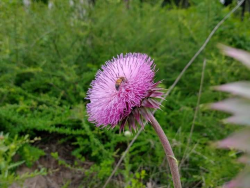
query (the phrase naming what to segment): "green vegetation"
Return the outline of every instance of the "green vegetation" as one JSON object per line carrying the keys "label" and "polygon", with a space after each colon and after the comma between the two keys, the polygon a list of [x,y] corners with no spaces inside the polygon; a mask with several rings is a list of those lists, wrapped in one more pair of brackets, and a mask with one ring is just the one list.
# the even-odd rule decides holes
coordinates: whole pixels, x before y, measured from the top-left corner
{"label": "green vegetation", "polygon": [[[29,140],[27,136],[22,137],[18,138],[17,136],[11,139],[8,134],[4,135],[0,132],[0,186],[3,187],[7,187],[13,183],[15,182],[22,183],[25,179],[33,177],[39,175],[46,175],[46,173],[45,169],[43,169],[37,170],[31,173],[26,173],[21,175],[17,175],[12,171],[16,168],[25,162],[27,162],[28,163],[33,156],[31,155],[33,154],[36,156],[41,156],[41,152],[39,149],[35,148],[36,153],[32,152],[33,151],[30,145],[24,145],[28,143],[32,143],[37,140],[39,139],[37,137],[33,140]],[[27,155],[26,160],[22,160],[22,161],[18,160],[15,162],[13,162],[13,157],[17,155],[17,151],[22,151],[26,150],[26,146],[29,146],[29,151],[28,149],[26,153]],[[25,156],[25,152],[20,152],[21,155]]]}
{"label": "green vegetation", "polygon": [[[207,0],[203,1],[193,1],[188,9],[179,9],[175,7],[161,7],[159,3],[141,2],[137,0],[131,2],[128,9],[121,1],[98,1],[93,5],[75,3],[72,7],[67,0],[55,2],[51,8],[41,2],[32,3],[30,7],[24,7],[20,1],[9,1],[5,0],[0,3],[0,131],[9,135],[6,142],[0,138],[0,180],[6,178],[14,181],[18,179],[14,168],[23,163],[30,167],[40,158],[52,155],[44,150],[39,145],[52,144],[51,140],[71,146],[71,154],[74,159],[74,164],[68,164],[58,152],[53,150],[52,157],[65,167],[84,171],[78,187],[99,187],[104,184],[111,173],[115,165],[133,137],[127,137],[119,133],[118,127],[112,130],[100,129],[88,122],[85,107],[88,101],[84,99],[90,83],[97,71],[104,62],[121,53],[138,52],[146,53],[153,58],[157,66],[156,80],[163,80],[163,88],[169,88],[183,68],[201,46],[212,29],[229,11],[230,7],[224,8],[216,1]],[[238,11],[221,26],[202,53],[187,71],[173,91],[163,104],[163,109],[156,112],[156,117],[170,139],[177,159],[181,160],[186,149],[185,161],[181,168],[183,188],[199,187],[210,188],[219,186],[228,181],[238,173],[241,166],[235,162],[236,151],[225,151],[214,148],[211,144],[232,132],[234,127],[224,125],[220,120],[224,118],[225,114],[210,110],[205,106],[209,103],[223,99],[226,95],[212,90],[212,86],[248,78],[249,74],[244,67],[221,54],[215,45],[222,43],[250,51],[250,28],[248,14],[242,22]],[[171,185],[171,179],[162,147],[152,127],[146,126],[145,130],[140,135],[109,185],[109,187],[146,187],[147,183],[160,187]],[[207,59],[203,89],[201,97],[200,108],[196,121],[191,143],[187,147],[187,140],[189,136],[199,91],[203,58]],[[39,137],[42,139],[34,144],[27,141],[26,134],[31,138]],[[65,181],[64,187],[74,187],[70,179]],[[18,144],[17,148],[12,152],[12,144]],[[18,152],[21,160],[12,157]],[[6,169],[12,171],[5,177]],[[33,175],[45,172],[37,170]],[[86,164],[92,164],[86,168]]]}

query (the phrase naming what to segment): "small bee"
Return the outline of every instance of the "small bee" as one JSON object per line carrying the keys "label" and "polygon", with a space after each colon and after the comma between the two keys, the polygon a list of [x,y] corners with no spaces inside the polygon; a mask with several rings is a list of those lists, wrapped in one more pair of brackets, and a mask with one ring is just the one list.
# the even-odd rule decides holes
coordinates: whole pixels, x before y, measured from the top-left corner
{"label": "small bee", "polygon": [[118,92],[119,90],[120,86],[124,81],[125,83],[126,78],[125,80],[125,77],[120,77],[116,80],[115,85],[115,87]]}

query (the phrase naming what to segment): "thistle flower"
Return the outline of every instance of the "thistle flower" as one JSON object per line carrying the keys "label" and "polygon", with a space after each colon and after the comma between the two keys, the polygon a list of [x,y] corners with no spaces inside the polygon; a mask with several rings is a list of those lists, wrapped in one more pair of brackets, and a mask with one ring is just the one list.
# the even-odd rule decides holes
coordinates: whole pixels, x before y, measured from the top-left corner
{"label": "thistle flower", "polygon": [[[97,73],[95,80],[92,80],[91,87],[87,93],[87,97],[85,97],[91,101],[87,105],[87,111],[89,115],[89,121],[95,123],[97,127],[101,126],[105,127],[110,125],[110,128],[114,128],[118,123],[120,126],[120,131],[125,129],[124,128],[127,123],[131,132],[131,128],[136,129],[136,122],[143,127],[143,120],[149,121],[159,137],[167,157],[175,188],[181,188],[180,176],[178,171],[178,167],[170,144],[162,128],[150,111],[150,109],[156,109],[160,108],[160,102],[156,100],[163,97],[162,88],[157,87],[160,82],[154,83],[155,69],[155,65],[151,59],[146,54],[134,53],[130,53],[123,56],[122,54],[116,58],[114,58],[106,63]],[[104,187],[106,187],[110,177],[105,184]]]}
{"label": "thistle flower", "polygon": [[157,109],[160,107],[160,103],[155,98],[161,98],[163,93],[161,88],[157,87],[160,82],[154,83],[155,69],[155,65],[152,59],[145,54],[135,53],[129,53],[124,56],[122,54],[105,63],[101,70],[97,72],[95,80],[92,81],[91,86],[87,93],[87,97],[85,97],[91,101],[87,105],[87,110],[89,117],[89,121],[94,122],[98,128],[100,126],[105,127],[109,125],[111,129],[120,124],[120,130],[124,130],[125,125],[128,124],[130,131],[132,127],[136,131],[136,121],[143,127],[143,119],[149,120],[148,116],[149,110],[148,108]]}

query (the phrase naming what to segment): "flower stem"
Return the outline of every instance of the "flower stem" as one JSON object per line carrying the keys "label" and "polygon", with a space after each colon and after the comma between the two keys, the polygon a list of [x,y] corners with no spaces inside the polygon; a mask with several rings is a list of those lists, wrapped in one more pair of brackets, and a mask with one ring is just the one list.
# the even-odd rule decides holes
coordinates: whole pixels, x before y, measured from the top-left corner
{"label": "flower stem", "polygon": [[158,122],[155,118],[152,113],[148,113],[151,123],[151,124],[155,130],[157,134],[158,135],[163,147],[166,154],[167,159],[170,167],[170,170],[171,172],[174,185],[174,188],[179,188],[183,187],[181,185],[180,176],[179,174],[177,161],[175,157],[170,144],[163,130]]}

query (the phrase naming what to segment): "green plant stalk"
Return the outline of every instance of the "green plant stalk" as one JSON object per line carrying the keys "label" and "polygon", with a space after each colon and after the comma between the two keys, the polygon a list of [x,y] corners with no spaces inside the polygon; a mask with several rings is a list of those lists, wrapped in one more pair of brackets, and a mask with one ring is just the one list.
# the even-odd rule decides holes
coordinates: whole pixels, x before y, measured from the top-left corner
{"label": "green plant stalk", "polygon": [[155,130],[157,134],[158,135],[164,149],[168,162],[172,176],[173,181],[174,185],[175,188],[179,188],[183,187],[181,185],[180,176],[178,168],[178,164],[173,152],[173,151],[166,135],[158,122],[155,118],[152,113],[149,113],[148,112],[151,123],[151,124]]}

